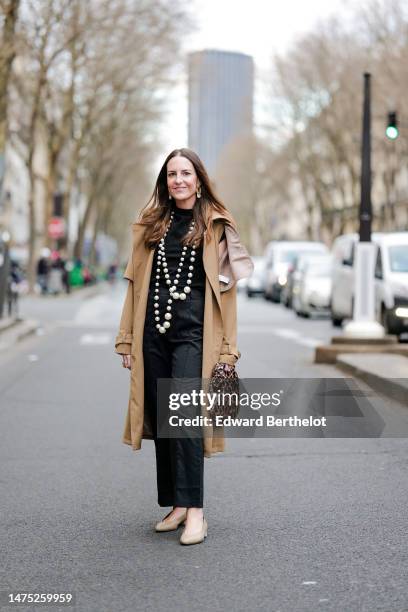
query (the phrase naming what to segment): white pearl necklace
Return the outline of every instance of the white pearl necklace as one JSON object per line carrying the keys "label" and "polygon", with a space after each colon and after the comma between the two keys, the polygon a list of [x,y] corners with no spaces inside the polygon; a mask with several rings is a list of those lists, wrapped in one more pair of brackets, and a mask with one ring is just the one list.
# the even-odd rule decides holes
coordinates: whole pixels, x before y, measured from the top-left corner
{"label": "white pearl necklace", "polygon": [[[154,301],[154,309],[156,327],[161,334],[165,333],[170,327],[170,322],[172,318],[171,312],[173,300],[185,300],[187,296],[191,291],[191,287],[194,265],[196,250],[195,252],[196,245],[192,244],[192,249],[190,255],[190,265],[189,263],[186,285],[180,293],[177,289],[187,250],[187,246],[183,246],[178,267],[174,281],[171,280],[167,264],[165,252],[165,238],[170,228],[174,215],[174,211],[172,211],[169,224],[165,232],[163,237],[159,242],[156,272],[155,292]],[[164,321],[160,323],[159,298],[160,268],[162,267],[166,283],[169,287],[169,292],[170,296],[167,301],[166,312],[164,315]],[[195,222],[193,220],[190,225],[189,234],[193,231]]]}

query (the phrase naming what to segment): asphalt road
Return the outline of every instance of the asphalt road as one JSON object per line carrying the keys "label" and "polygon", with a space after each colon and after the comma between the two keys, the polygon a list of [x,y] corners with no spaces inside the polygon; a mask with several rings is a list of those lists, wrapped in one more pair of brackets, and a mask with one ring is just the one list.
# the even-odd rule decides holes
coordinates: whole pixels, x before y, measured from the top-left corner
{"label": "asphalt road", "polygon": [[[391,437],[369,438],[296,438],[228,439],[226,452],[205,460],[205,514],[210,528],[204,544],[184,548],[177,542],[181,531],[157,534],[152,526],[167,512],[156,505],[154,443],[144,440],[142,451],[132,452],[121,440],[128,395],[129,372],[124,370],[112,349],[124,294],[124,284],[91,298],[34,298],[23,301],[22,312],[43,322],[41,331],[0,356],[1,516],[1,546],[0,591],[74,592],[77,607],[53,607],[82,612],[187,611],[354,612],[400,612],[408,610],[408,489],[407,485],[408,441],[398,435],[399,428],[407,425],[408,411],[386,402],[381,409]],[[338,377],[342,375],[332,366],[313,365],[313,346],[333,335],[328,320],[302,321],[281,306],[239,297],[239,347],[243,355],[238,366],[241,377]],[[18,606],[22,610],[36,610],[40,607]]]}

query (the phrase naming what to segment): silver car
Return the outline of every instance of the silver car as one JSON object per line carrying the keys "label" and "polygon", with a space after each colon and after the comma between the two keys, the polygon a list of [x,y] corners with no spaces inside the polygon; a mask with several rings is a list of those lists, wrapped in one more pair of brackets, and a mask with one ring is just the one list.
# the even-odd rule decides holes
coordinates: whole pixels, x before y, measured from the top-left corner
{"label": "silver car", "polygon": [[263,295],[265,287],[265,258],[261,256],[253,256],[252,259],[254,263],[254,269],[252,274],[247,280],[246,286],[246,290],[247,296],[251,298],[255,295]]}
{"label": "silver car", "polygon": [[329,314],[330,310],[330,306],[332,282],[332,258],[328,256],[305,258],[300,270],[299,278],[293,290],[293,307],[297,315],[308,317],[313,313],[322,313]]}
{"label": "silver car", "polygon": [[300,255],[307,254],[327,254],[329,251],[325,244],[321,242],[305,241],[272,241],[267,246],[265,252],[266,269],[265,272],[265,298],[276,302],[280,301],[282,288],[286,285],[288,272],[290,267]]}

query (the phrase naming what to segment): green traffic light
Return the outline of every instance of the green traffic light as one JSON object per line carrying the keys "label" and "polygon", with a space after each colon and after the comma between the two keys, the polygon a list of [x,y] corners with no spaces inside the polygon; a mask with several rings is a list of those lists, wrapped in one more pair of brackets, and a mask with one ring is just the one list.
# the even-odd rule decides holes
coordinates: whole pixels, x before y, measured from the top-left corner
{"label": "green traffic light", "polygon": [[389,139],[393,140],[397,138],[399,134],[397,127],[393,126],[389,125],[391,126],[387,126],[386,131],[386,135]]}
{"label": "green traffic light", "polygon": [[396,112],[395,110],[388,113],[386,131],[386,135],[389,139],[394,140],[398,137],[399,134],[397,116],[397,110]]}

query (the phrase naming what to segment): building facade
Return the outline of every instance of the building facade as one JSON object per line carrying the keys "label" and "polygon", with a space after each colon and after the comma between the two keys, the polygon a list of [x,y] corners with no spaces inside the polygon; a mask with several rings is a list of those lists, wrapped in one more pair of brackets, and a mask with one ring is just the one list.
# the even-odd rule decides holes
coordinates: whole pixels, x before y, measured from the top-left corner
{"label": "building facade", "polygon": [[188,116],[188,139],[189,147],[197,152],[203,161],[211,177],[215,175],[218,162],[224,150],[235,140],[252,135],[253,125],[254,69],[253,57],[240,53],[214,50],[205,50],[189,54],[188,79],[189,111]]}

